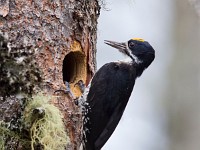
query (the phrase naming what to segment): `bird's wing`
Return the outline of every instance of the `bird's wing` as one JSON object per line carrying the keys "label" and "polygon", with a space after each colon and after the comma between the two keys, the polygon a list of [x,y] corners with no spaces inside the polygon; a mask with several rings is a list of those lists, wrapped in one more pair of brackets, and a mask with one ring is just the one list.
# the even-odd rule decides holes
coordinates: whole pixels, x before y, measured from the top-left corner
{"label": "bird's wing", "polygon": [[103,146],[105,144],[112,134],[117,126],[122,116],[123,112],[119,107],[121,106],[119,104],[115,109],[114,113],[112,115],[109,120],[109,121],[102,132],[99,136],[97,140],[95,141],[95,145],[94,143],[96,149],[101,149]]}
{"label": "bird's wing", "polygon": [[87,101],[91,109],[88,114],[90,120],[86,126],[89,126],[90,131],[87,136],[88,142],[93,143],[96,150],[100,149],[105,143],[109,138],[115,129],[123,113],[131,93],[135,82],[135,71],[131,70],[130,66],[125,65],[117,63],[108,63],[101,68],[95,75],[92,80],[90,90],[88,94]]}

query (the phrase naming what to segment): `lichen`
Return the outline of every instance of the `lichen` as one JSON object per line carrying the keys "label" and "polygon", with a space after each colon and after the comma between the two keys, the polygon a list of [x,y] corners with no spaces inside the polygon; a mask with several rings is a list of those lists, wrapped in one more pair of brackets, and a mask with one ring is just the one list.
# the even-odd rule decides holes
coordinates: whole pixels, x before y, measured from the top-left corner
{"label": "lichen", "polygon": [[[23,122],[27,129],[28,127],[29,129],[31,141],[31,149],[33,150],[39,147],[40,147],[45,150],[64,150],[67,145],[69,141],[69,139],[66,133],[62,118],[62,116],[58,108],[49,102],[53,98],[51,97],[44,96],[40,94],[38,95],[33,97],[33,99],[29,101],[29,102],[25,109],[24,113]],[[39,118],[38,115],[33,113],[36,110],[42,110],[44,115],[41,115]]]}
{"label": "lichen", "polygon": [[10,44],[1,34],[0,37],[0,86],[1,84],[0,92],[0,96],[4,97],[12,95],[17,95],[17,94],[22,92],[23,93],[29,94],[29,95],[40,89],[39,86],[42,81],[42,74],[40,70],[39,70],[37,66],[36,61],[34,61],[33,54],[35,53],[35,49],[32,47],[25,47],[21,46],[14,48],[10,48],[9,45]]}
{"label": "lichen", "polygon": [[1,127],[2,128],[0,125],[1,136],[0,134],[0,149],[3,150],[5,149],[4,144],[5,146],[4,136],[5,138],[4,132],[1,131]]}
{"label": "lichen", "polygon": [[17,132],[10,130],[7,125],[9,123],[3,122],[5,121],[0,121],[0,134],[1,132],[0,137],[0,150],[13,149],[17,147],[20,148],[18,147],[23,147],[23,149],[25,149],[30,146],[30,141],[26,139],[22,138],[21,134],[20,134]]}

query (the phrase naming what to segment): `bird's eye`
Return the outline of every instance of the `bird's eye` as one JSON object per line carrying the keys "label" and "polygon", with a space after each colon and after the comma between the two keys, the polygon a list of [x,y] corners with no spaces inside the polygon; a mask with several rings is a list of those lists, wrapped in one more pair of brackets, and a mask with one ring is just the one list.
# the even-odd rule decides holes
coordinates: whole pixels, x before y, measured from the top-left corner
{"label": "bird's eye", "polygon": [[135,43],[133,42],[131,42],[128,44],[129,48],[133,48],[135,45]]}

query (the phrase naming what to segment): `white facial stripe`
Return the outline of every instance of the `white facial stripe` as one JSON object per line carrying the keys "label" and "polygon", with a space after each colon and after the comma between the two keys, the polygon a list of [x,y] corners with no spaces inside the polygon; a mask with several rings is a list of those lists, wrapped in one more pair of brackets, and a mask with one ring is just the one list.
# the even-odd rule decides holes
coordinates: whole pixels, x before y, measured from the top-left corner
{"label": "white facial stripe", "polygon": [[126,42],[126,46],[131,57],[134,58],[135,62],[138,64],[142,63],[142,61],[138,59],[138,57],[134,55],[133,55],[131,50],[128,46],[128,42]]}
{"label": "white facial stripe", "polygon": [[124,62],[129,63],[133,62],[132,58],[128,57],[126,57],[126,58],[121,61]]}

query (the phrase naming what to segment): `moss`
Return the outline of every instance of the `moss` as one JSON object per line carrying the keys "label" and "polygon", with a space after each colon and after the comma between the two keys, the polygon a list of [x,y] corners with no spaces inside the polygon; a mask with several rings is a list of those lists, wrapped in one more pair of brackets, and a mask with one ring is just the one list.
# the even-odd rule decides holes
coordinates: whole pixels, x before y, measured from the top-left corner
{"label": "moss", "polygon": [[66,133],[62,118],[62,116],[58,108],[56,107],[52,104],[50,104],[50,99],[53,97],[48,97],[41,95],[36,95],[38,96],[34,96],[32,100],[30,100],[30,101],[26,107],[24,113],[24,118],[23,116],[25,127],[29,128],[31,140],[31,146],[32,150],[36,149],[37,146],[42,147],[42,149],[49,150],[64,150],[66,146],[68,143],[69,139]]}
{"label": "moss", "polygon": [[0,125],[0,132],[1,132],[0,139],[0,149],[3,150],[5,149],[4,144],[5,146],[5,138],[4,140],[5,136],[4,132],[2,132],[1,129],[2,127]]}
{"label": "moss", "polygon": [[[28,146],[30,142],[26,139],[23,139],[20,134],[11,130],[7,127],[7,123],[3,122],[5,121],[0,121],[0,134],[1,132],[0,137],[0,150],[8,149],[12,149],[18,145],[18,146],[20,145],[24,145],[22,146],[27,147],[27,144]],[[10,143],[12,140],[12,144]]]}

